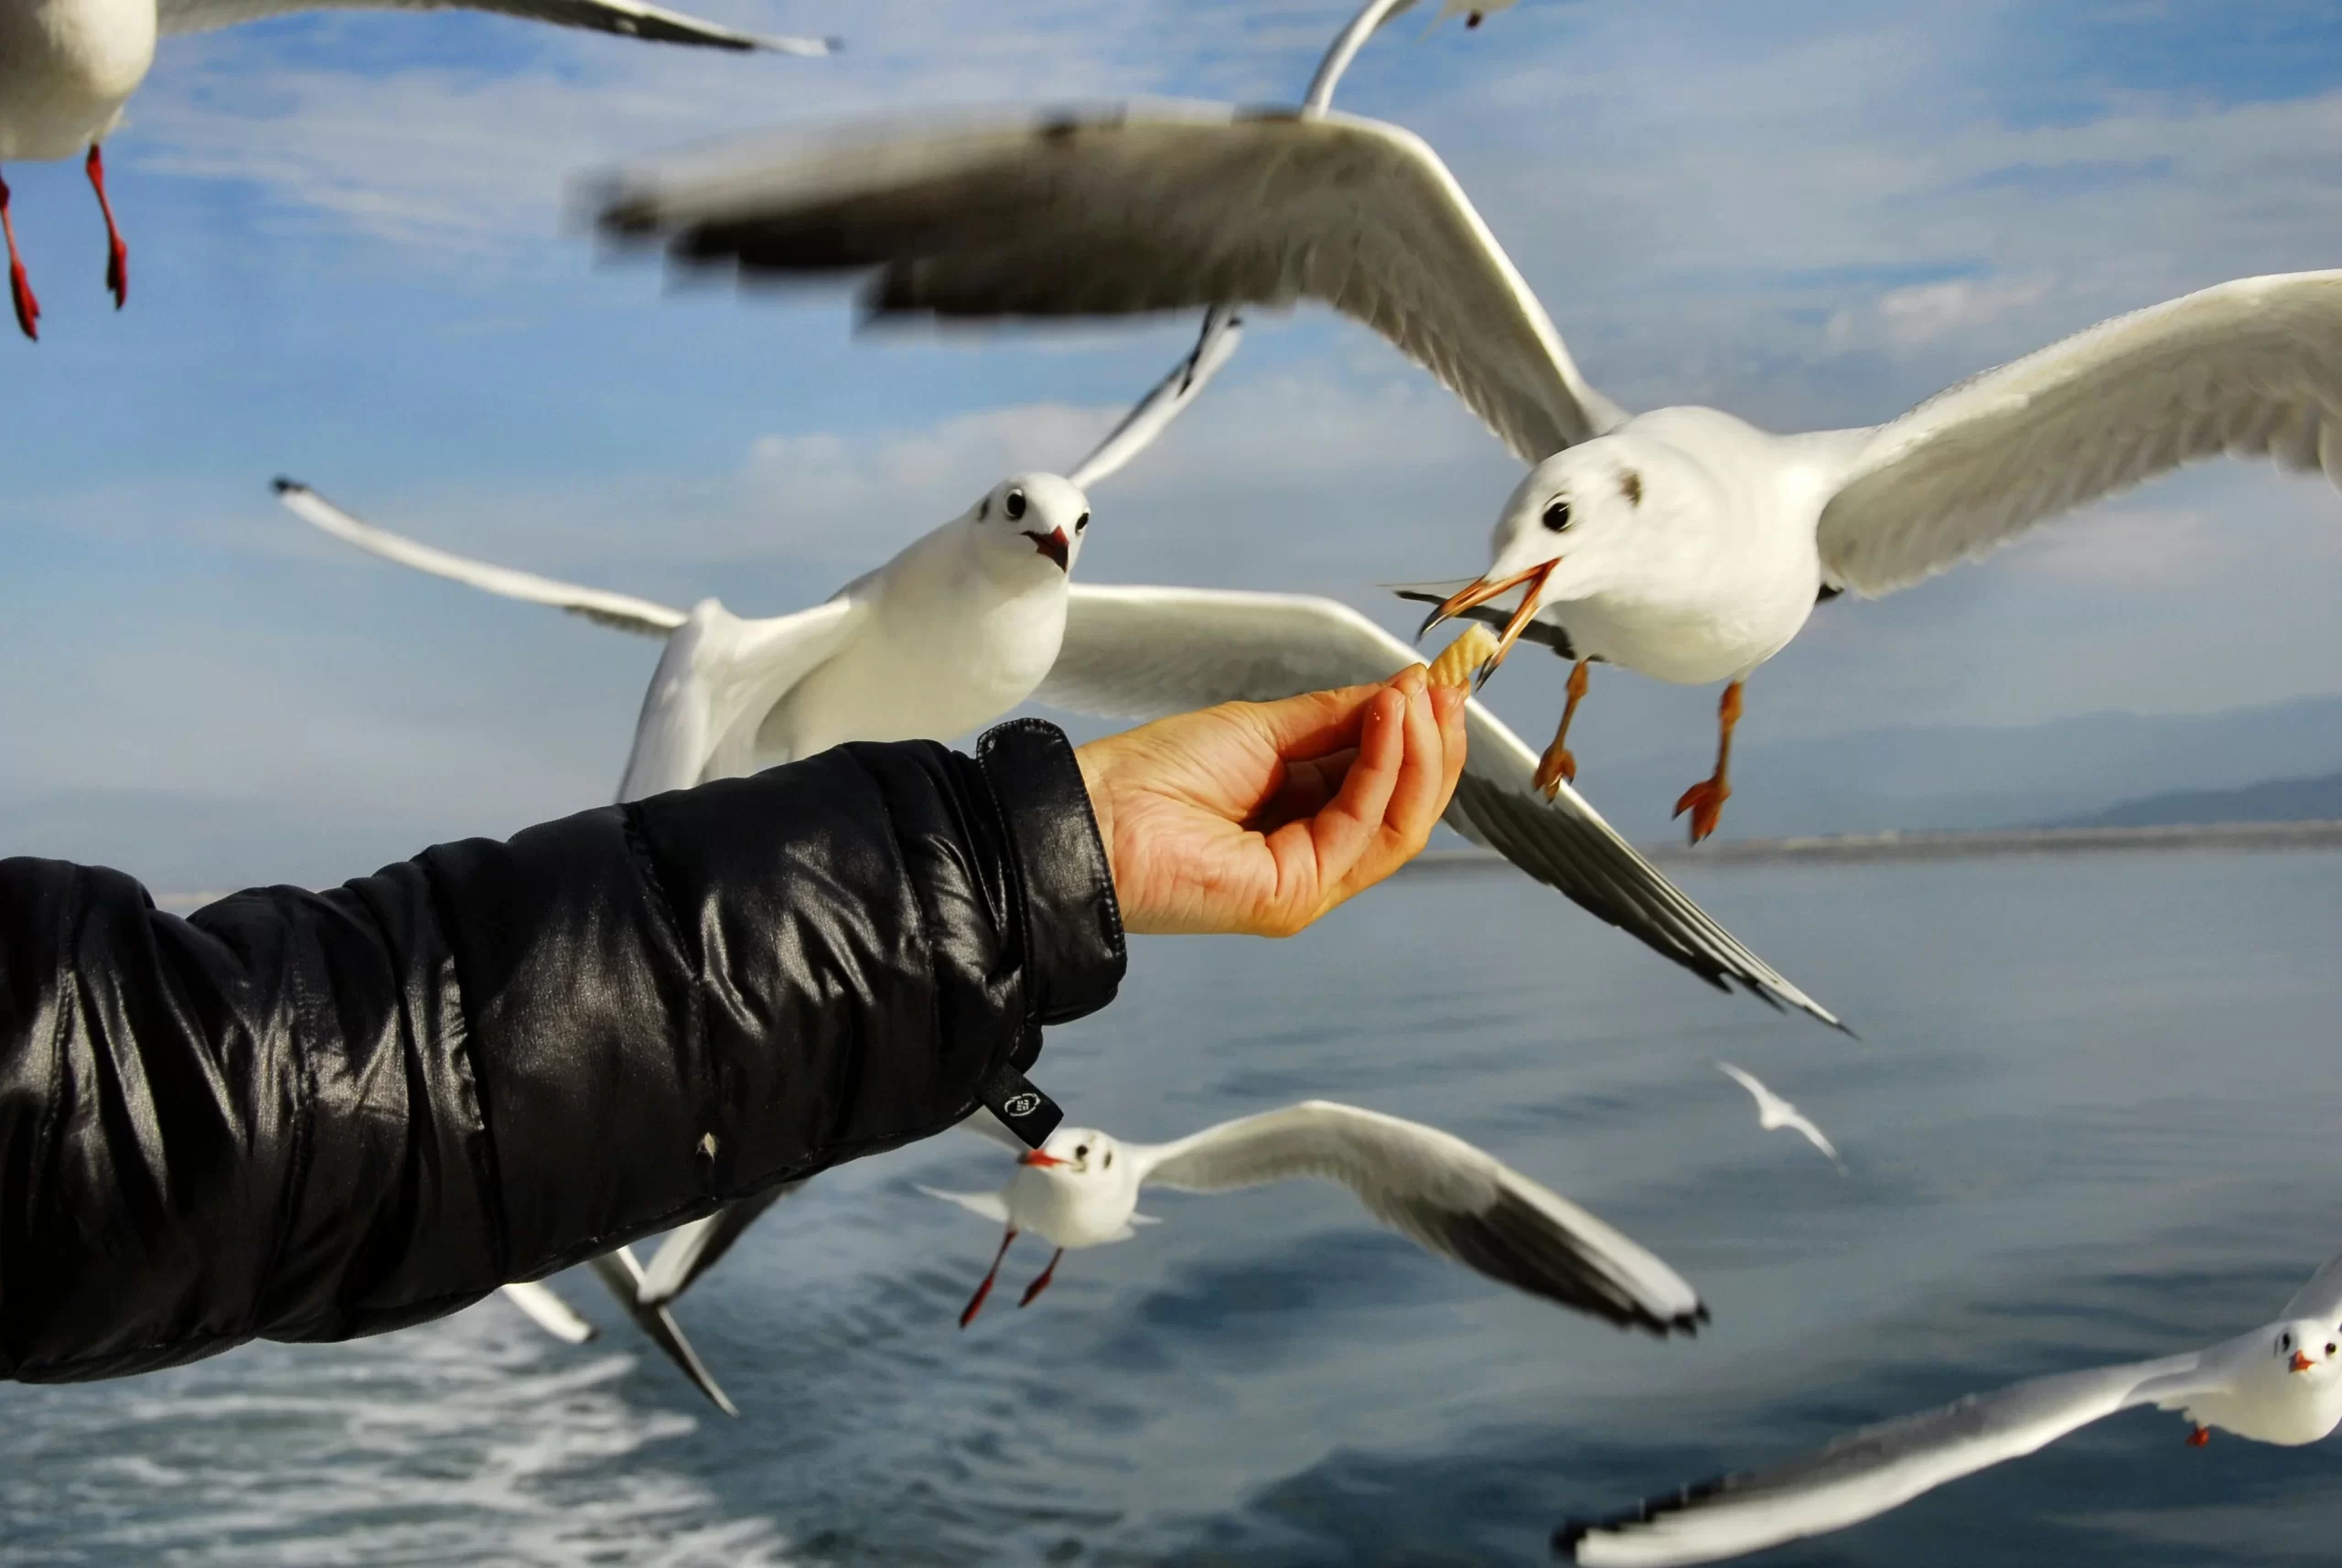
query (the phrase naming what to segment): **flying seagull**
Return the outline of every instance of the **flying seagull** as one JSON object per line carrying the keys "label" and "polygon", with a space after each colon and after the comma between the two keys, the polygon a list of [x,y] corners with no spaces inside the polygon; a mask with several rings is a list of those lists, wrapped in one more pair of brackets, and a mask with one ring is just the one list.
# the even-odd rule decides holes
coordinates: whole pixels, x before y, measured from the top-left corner
{"label": "flying seagull", "polygon": [[1427,1125],[1346,1104],[1312,1101],[1217,1124],[1162,1145],[1124,1143],[1095,1129],[1059,1126],[1039,1149],[1028,1149],[982,1111],[962,1125],[1015,1147],[1018,1166],[997,1192],[926,1191],[1004,1226],[1005,1233],[990,1268],[960,1317],[964,1328],[983,1306],[1010,1244],[1025,1230],[1038,1234],[1057,1250],[1018,1302],[1026,1306],[1048,1284],[1064,1252],[1128,1240],[1151,1219],[1135,1211],[1142,1188],[1148,1185],[1200,1194],[1231,1191],[1305,1176],[1346,1186],[1376,1219],[1430,1250],[1492,1279],[1627,1328],[1693,1334],[1709,1315],[1693,1290],[1660,1260],[1590,1214],[1459,1138]]}
{"label": "flying seagull", "polygon": [[[739,32],[638,0],[0,0],[0,162],[59,160],[81,154],[107,229],[108,251],[105,283],[119,309],[127,298],[127,252],[109,201],[100,145],[148,72],[158,36],[203,31],[296,11],[368,5],[414,10],[457,6],[652,41],[805,55],[828,53],[835,39],[765,37]],[[5,237],[12,306],[23,335],[37,339],[40,310],[16,245],[7,186],[0,179],[0,237]]]}
{"label": "flying seagull", "polygon": [[2216,1428],[2261,1443],[2294,1446],[2320,1441],[2342,1423],[2342,1255],[2329,1261],[2283,1308],[2278,1321],[2209,1348],[2154,1360],[2034,1379],[1857,1432],[1811,1455],[1767,1470],[1731,1476],[1690,1487],[1609,1520],[1567,1522],[1552,1538],[1557,1555],[1592,1568],[1661,1568],[1724,1560],[1869,1520],[1950,1481],[2029,1453],[2092,1422],[2141,1405],[2181,1412],[2193,1425],[2187,1443],[2200,1447]]}
{"label": "flying seagull", "polygon": [[1796,1131],[1835,1165],[1842,1176],[1846,1168],[1835,1147],[1813,1122],[1751,1074],[1727,1062],[1718,1061],[1717,1069],[1741,1084],[1754,1098],[1758,1112],[1760,1128],[1766,1131],[1786,1129]]}
{"label": "flying seagull", "polygon": [[1478,579],[1410,593],[1437,605],[1425,625],[1476,611],[1573,660],[1569,703],[1537,774],[1549,789],[1575,777],[1567,730],[1597,660],[1681,684],[1722,682],[1715,768],[1676,801],[1695,843],[1714,831],[1730,790],[1730,748],[1747,677],[1799,634],[1817,602],[1847,591],[1879,596],[1982,554],[2049,518],[2196,459],[2229,452],[2342,478],[2342,271],[2244,278],[2116,318],[1952,388],[1879,426],[1778,435],[1716,409],[1683,406],[1633,415],[1586,381],[1534,294],[1433,149],[1400,126],[1332,112],[1248,111],[1223,104],[1143,102],[1097,110],[865,127],[809,143],[765,140],[620,171],[601,188],[597,221],[616,240],[662,244],[674,263],[786,277],[871,274],[863,299],[875,315],[976,318],[1101,317],[1155,312],[1219,300],[1275,307],[1316,299],[1371,327],[1451,388],[1531,469],[1499,514],[1492,565]]}

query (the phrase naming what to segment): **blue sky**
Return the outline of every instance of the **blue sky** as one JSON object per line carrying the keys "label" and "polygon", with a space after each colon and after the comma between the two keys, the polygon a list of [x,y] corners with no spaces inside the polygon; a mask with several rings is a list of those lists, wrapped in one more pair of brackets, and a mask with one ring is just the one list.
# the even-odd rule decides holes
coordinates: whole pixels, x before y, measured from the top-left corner
{"label": "blue sky", "polygon": [[[339,876],[444,835],[494,831],[607,797],[656,646],[381,566],[307,533],[273,504],[265,481],[292,472],[373,520],[496,560],[682,603],[713,593],[745,613],[796,608],[888,554],[1015,467],[1069,464],[1181,349],[1190,326],[964,341],[856,337],[843,298],[676,291],[650,263],[605,259],[567,221],[567,182],[617,159],[712,135],[908,109],[1157,94],[1290,101],[1348,6],[1201,0],[707,0],[705,14],[768,30],[843,32],[850,50],[831,60],[717,57],[462,15],[315,15],[169,42],[107,154],[134,270],[130,309],[105,308],[99,221],[74,164],[9,166],[20,238],[48,311],[43,343],[0,342],[9,382],[0,644],[17,677],[0,694],[0,850],[107,857],[175,887]],[[1360,59],[1342,102],[1419,130],[1447,157],[1600,386],[1632,407],[1707,401],[1777,428],[1880,421],[1951,381],[2111,315],[2232,276],[2342,263],[2342,37],[2326,5],[1524,3],[1474,32],[1402,20]],[[1773,739],[1896,724],[2027,722],[2085,711],[2198,712],[2342,689],[2342,518],[2323,485],[2232,462],[2195,470],[2079,515],[1992,561],[1876,605],[1834,606],[1750,687],[1747,732]],[[1438,388],[1363,331],[1312,310],[1258,325],[1222,381],[1166,443],[1101,491],[1085,576],[1317,590],[1402,623],[1374,583],[1474,571],[1517,466]],[[1680,752],[1687,782],[1703,766],[1713,695],[1606,672],[1577,748],[1598,804],[1601,757]],[[1493,693],[1524,732],[1549,724],[1561,671],[1525,665]]]}

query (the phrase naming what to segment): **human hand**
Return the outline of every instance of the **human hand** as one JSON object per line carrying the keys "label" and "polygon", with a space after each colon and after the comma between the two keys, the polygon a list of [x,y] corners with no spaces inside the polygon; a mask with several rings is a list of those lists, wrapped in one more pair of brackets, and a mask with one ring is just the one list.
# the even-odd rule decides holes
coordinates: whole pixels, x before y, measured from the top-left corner
{"label": "human hand", "polygon": [[1465,691],[1429,684],[1420,664],[1382,683],[1316,693],[1267,703],[1233,703],[1166,718],[1078,748],[1077,757],[1110,861],[1125,927],[1132,931],[1289,935],[1394,871],[1422,849],[1455,789],[1466,757]]}

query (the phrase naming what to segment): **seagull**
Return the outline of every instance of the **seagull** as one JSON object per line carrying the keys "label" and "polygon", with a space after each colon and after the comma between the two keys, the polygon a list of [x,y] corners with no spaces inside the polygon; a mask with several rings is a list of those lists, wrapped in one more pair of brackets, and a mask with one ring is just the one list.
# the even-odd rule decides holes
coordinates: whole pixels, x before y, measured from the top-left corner
{"label": "seagull", "polygon": [[1718,1061],[1717,1069],[1741,1084],[1755,1098],[1762,1131],[1787,1129],[1796,1131],[1836,1165],[1842,1175],[1846,1174],[1844,1164],[1832,1143],[1808,1117],[1751,1074],[1727,1062]]}
{"label": "seagull", "polygon": [[1201,392],[1241,341],[1241,320],[1231,313],[1212,312],[1195,347],[1083,462],[1065,476],[1028,472],[1001,480],[966,510],[811,609],[763,619],[738,617],[711,597],[686,610],[474,561],[362,522],[297,480],[275,481],[283,503],[313,526],[386,559],[504,596],[552,606],[622,630],[664,639],[665,648],[646,695],[618,797],[622,802],[811,756],[849,740],[951,739],[994,720],[1027,698],[1058,658],[1072,573],[1091,518],[1086,491],[1147,447]]}
{"label": "seagull", "polygon": [[[1068,583],[1091,516],[1085,491],[1142,453],[1199,393],[1241,342],[1241,321],[1232,311],[1212,310],[1195,346],[1069,475],[1022,474],[1000,481],[972,506],[811,609],[761,620],[739,618],[711,597],[688,611],[472,560],[362,522],[296,480],[279,478],[274,488],[287,508],[319,530],[392,561],[508,597],[552,606],[616,628],[665,639],[618,794],[620,802],[787,762],[851,740],[949,739],[994,721],[1026,700],[1056,659],[1067,618]],[[638,1324],[719,1410],[738,1413],[667,1309],[767,1207],[801,1184],[789,1183],[671,1231],[646,1271],[628,1246],[592,1261],[594,1271]],[[513,1294],[514,1304],[564,1338],[570,1335],[543,1316],[548,1288]]]}
{"label": "seagull", "polygon": [[1568,732],[1596,660],[1681,684],[1722,682],[1715,768],[1676,801],[1695,843],[1719,825],[1746,680],[1796,637],[1817,604],[1848,591],[1877,597],[1984,554],[2042,521],[2192,461],[2226,452],[2342,478],[2342,271],[2238,279],[2114,319],[1957,385],[1879,426],[1779,435],[1714,408],[1679,405],[1634,415],[1589,384],[1538,299],[1435,152],[1401,126],[1327,110],[1255,111],[1212,103],[1135,102],[1112,108],[870,127],[811,144],[759,141],[621,170],[601,186],[596,221],[618,242],[661,242],[677,265],[723,264],[754,275],[872,274],[862,297],[870,314],[969,318],[1101,317],[1148,313],[1209,302],[1279,306],[1316,299],[1370,327],[1449,386],[1531,469],[1498,516],[1489,570],[1461,585],[1402,590],[1436,605],[1424,625],[1477,611],[1504,627],[1504,645],[1529,634],[1574,664],[1563,721],[1538,769],[1547,789],[1576,777]]}
{"label": "seagull", "polygon": [[1065,1251],[1130,1240],[1134,1225],[1156,1223],[1135,1209],[1142,1187],[1151,1184],[1187,1192],[1226,1192],[1308,1176],[1347,1186],[1378,1219],[1431,1251],[1517,1289],[1654,1336],[1693,1333],[1710,1316],[1692,1287],[1660,1260],[1590,1214],[1459,1138],[1426,1125],[1349,1105],[1315,1100],[1217,1124],[1167,1144],[1124,1144],[1095,1129],[1059,1126],[1039,1149],[1029,1149],[981,1110],[962,1125],[1016,1149],[1018,1168],[996,1193],[919,1189],[1004,1226],[1005,1234],[989,1269],[959,1319],[964,1329],[984,1305],[1011,1242],[1029,1230],[1057,1249],[1018,1302],[1026,1306],[1048,1285]]}
{"label": "seagull", "polygon": [[597,1332],[592,1324],[569,1306],[557,1294],[539,1282],[525,1282],[504,1285],[501,1294],[541,1328],[569,1344],[581,1344],[595,1338]]}
{"label": "seagull", "polygon": [[2208,1349],[2148,1361],[2038,1378],[1869,1428],[1770,1470],[1728,1476],[1648,1501],[1631,1512],[1600,1521],[1570,1521],[1554,1533],[1553,1549],[1563,1560],[1607,1568],[1653,1568],[1714,1562],[1844,1528],[1884,1513],[1939,1485],[2036,1450],[2090,1423],[2141,1405],[2180,1411],[2193,1425],[2187,1443],[2201,1447],[2215,1428],[2261,1443],[2298,1446],[2322,1440],[2342,1423],[2342,1256],[2330,1260],[2284,1307],[2278,1321]]}
{"label": "seagull", "polygon": [[[203,31],[300,10],[368,4],[420,10],[452,5],[650,40],[738,50],[763,49],[799,55],[824,54],[837,46],[834,39],[764,37],[738,32],[637,0],[0,0],[0,162],[59,160],[81,153],[107,229],[108,252],[105,283],[118,310],[127,300],[127,252],[108,199],[101,145],[150,69],[157,36]],[[5,238],[12,306],[21,332],[37,340],[39,310],[16,247],[5,181],[0,179],[0,235]]]}

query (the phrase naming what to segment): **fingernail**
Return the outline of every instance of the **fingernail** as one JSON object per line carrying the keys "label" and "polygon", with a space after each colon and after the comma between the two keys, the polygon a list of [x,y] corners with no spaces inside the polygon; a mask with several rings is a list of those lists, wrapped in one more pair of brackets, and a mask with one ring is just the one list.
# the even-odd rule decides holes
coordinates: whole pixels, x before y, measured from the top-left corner
{"label": "fingernail", "polygon": [[1427,667],[1419,662],[1398,673],[1391,682],[1393,687],[1407,694],[1411,699],[1423,691],[1427,685],[1428,676]]}

